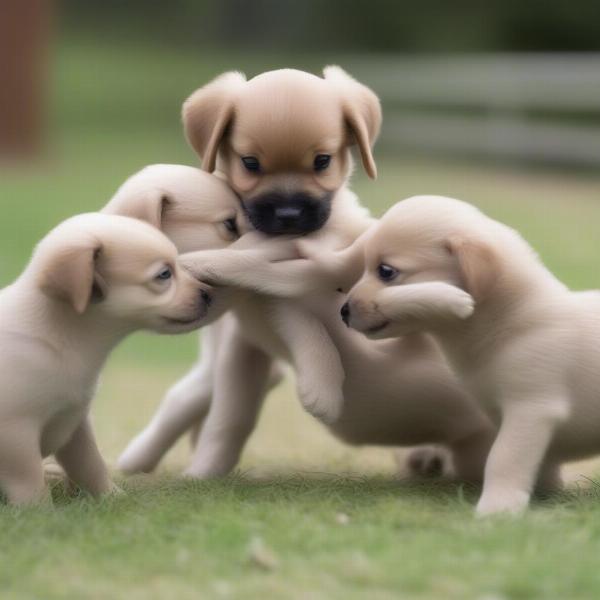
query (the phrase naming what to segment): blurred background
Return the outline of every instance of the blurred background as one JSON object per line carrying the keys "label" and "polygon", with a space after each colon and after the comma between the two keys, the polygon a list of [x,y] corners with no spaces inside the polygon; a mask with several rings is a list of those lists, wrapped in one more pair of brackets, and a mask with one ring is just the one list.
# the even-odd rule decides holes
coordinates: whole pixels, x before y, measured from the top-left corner
{"label": "blurred background", "polygon": [[[42,0],[0,0],[0,285],[6,285],[23,269],[34,245],[52,226],[71,214],[100,208],[126,177],[150,162],[198,163],[182,138],[179,106],[192,91],[226,69],[242,70],[250,77],[262,71],[287,66],[318,72],[325,64],[338,63],[381,96],[384,112],[383,132],[376,149],[380,178],[372,183],[358,170],[352,185],[376,215],[397,200],[415,193],[441,193],[469,200],[524,232],[550,266],[570,285],[581,288],[600,286],[598,224],[600,217],[600,27],[596,2],[521,2],[498,0],[459,3],[339,0],[290,2],[271,0],[127,0],[65,0],[53,3]],[[102,443],[113,459],[133,432],[145,422],[168,385],[195,359],[196,335],[166,339],[141,334],[124,344],[110,362],[98,409]],[[318,431],[291,401],[270,414],[273,424],[289,419],[291,430],[273,425],[271,440],[281,437],[277,453],[265,445],[252,447],[245,461],[291,461],[294,465],[336,460],[362,469],[361,459],[322,437],[309,458],[293,454],[303,443],[290,444],[290,431]],[[278,393],[286,399],[292,395],[289,387]],[[113,427],[118,409],[120,427]]]}

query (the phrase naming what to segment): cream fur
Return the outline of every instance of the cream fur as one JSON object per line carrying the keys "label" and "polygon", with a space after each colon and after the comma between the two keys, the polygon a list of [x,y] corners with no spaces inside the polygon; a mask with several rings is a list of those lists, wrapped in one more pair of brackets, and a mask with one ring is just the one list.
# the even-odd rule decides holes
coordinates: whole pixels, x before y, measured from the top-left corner
{"label": "cream fur", "polygon": [[[402,335],[408,331],[430,331],[436,337],[453,367],[498,426],[498,433],[486,464],[484,489],[476,509],[480,516],[502,512],[518,513],[527,506],[535,483],[543,487],[560,484],[559,468],[562,462],[599,453],[600,409],[597,404],[597,390],[600,385],[597,366],[600,360],[600,292],[572,292],[553,276],[518,232],[484,215],[474,207],[454,199],[427,196],[403,200],[387,212],[365,244],[367,270],[348,296],[351,326],[374,338]],[[376,268],[381,261],[398,269],[398,275],[387,284],[378,279]],[[373,327],[388,323],[373,334]]]}
{"label": "cream fur", "polygon": [[[0,488],[11,503],[18,504],[49,500],[42,463],[44,457],[53,454],[71,479],[96,496],[116,490],[96,445],[88,414],[100,371],[109,352],[125,336],[138,329],[149,329],[164,333],[184,332],[199,327],[210,312],[201,291],[210,291],[178,266],[176,249],[168,239],[155,229],[134,219],[97,214],[84,214],[61,223],[41,241],[25,271],[14,283],[0,291],[0,375],[3,391],[0,407]],[[173,274],[169,280],[155,279],[168,266]]]}

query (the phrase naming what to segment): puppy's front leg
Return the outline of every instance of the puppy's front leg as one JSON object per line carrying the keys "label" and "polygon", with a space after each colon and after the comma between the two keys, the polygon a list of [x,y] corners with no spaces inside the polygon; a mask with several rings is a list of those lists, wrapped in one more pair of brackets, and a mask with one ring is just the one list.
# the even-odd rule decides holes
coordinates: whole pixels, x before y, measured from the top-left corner
{"label": "puppy's front leg", "polygon": [[258,265],[257,270],[249,274],[240,275],[245,281],[236,284],[273,296],[285,298],[296,298],[326,291],[348,289],[359,279],[364,267],[364,245],[365,233],[350,245],[340,250],[333,250],[324,246],[322,240],[301,238],[294,240],[294,247],[299,255],[286,256],[285,252],[290,253],[289,245],[277,251],[277,242],[281,246],[281,242],[271,241],[265,247],[263,255],[267,260]]}
{"label": "puppy's front leg", "polygon": [[426,282],[402,285],[385,288],[378,293],[375,300],[379,310],[384,316],[395,321],[401,321],[406,319],[412,322],[417,321],[427,324],[433,324],[450,319],[467,319],[474,311],[474,300],[467,292],[455,286],[442,282]]}
{"label": "puppy's front leg", "polygon": [[523,511],[528,505],[531,493],[537,479],[540,467],[556,429],[567,416],[567,408],[562,399],[534,398],[519,398],[521,399],[504,403],[502,423],[487,460],[485,470],[483,492],[477,506],[477,515],[483,516],[501,513],[517,514]]}
{"label": "puppy's front leg", "polygon": [[328,287],[322,272],[314,267],[311,261],[300,259],[271,262],[264,252],[256,250],[245,251],[226,249],[201,251],[185,254],[180,257],[180,264],[190,271],[195,277],[212,285],[237,287],[265,294],[286,298],[300,297]]}
{"label": "puppy's front leg", "polygon": [[95,496],[99,496],[120,490],[112,481],[105,463],[98,449],[89,417],[86,417],[76,430],[70,440],[60,449],[56,453],[56,458],[60,465],[64,468],[67,475],[72,481]]}
{"label": "puppy's front leg", "polygon": [[20,505],[41,503],[46,504],[51,502],[49,489],[46,485],[43,466],[39,443],[39,432],[27,423],[11,422],[10,426],[4,425],[0,431],[0,488],[10,504]]}
{"label": "puppy's front leg", "polygon": [[190,465],[186,471],[187,476],[206,479],[226,475],[236,466],[245,442],[254,428],[257,416],[268,385],[272,364],[271,358],[242,338],[233,324],[224,330],[220,341],[215,373],[213,397],[208,415],[202,428]]}
{"label": "puppy's front leg", "polygon": [[345,375],[338,351],[322,323],[307,311],[289,302],[276,301],[272,302],[272,313],[280,333],[290,351],[296,374],[299,399],[306,410],[315,417],[327,424],[333,424],[340,416],[344,403],[343,386]]}

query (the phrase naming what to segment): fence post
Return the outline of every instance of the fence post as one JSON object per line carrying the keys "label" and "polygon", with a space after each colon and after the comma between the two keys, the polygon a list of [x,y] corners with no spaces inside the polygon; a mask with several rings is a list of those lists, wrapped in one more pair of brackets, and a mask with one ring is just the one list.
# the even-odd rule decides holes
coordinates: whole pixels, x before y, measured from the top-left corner
{"label": "fence post", "polygon": [[41,151],[44,114],[46,56],[49,39],[51,0],[1,0],[0,5],[0,159],[9,161],[31,159]]}

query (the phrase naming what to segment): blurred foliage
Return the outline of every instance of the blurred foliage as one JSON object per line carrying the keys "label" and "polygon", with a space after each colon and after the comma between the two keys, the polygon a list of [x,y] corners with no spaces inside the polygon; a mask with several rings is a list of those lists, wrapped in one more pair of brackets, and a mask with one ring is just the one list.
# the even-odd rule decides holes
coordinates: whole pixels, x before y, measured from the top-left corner
{"label": "blurred foliage", "polygon": [[62,4],[62,21],[69,27],[82,31],[96,29],[106,36],[147,38],[155,43],[174,43],[255,50],[281,50],[305,53],[328,51],[364,52],[523,51],[584,51],[600,49],[600,22],[597,2],[586,0],[575,3],[559,0],[519,2],[515,0],[487,0],[483,2],[404,2],[392,0],[306,0],[299,2],[276,0],[153,0],[65,0]]}

